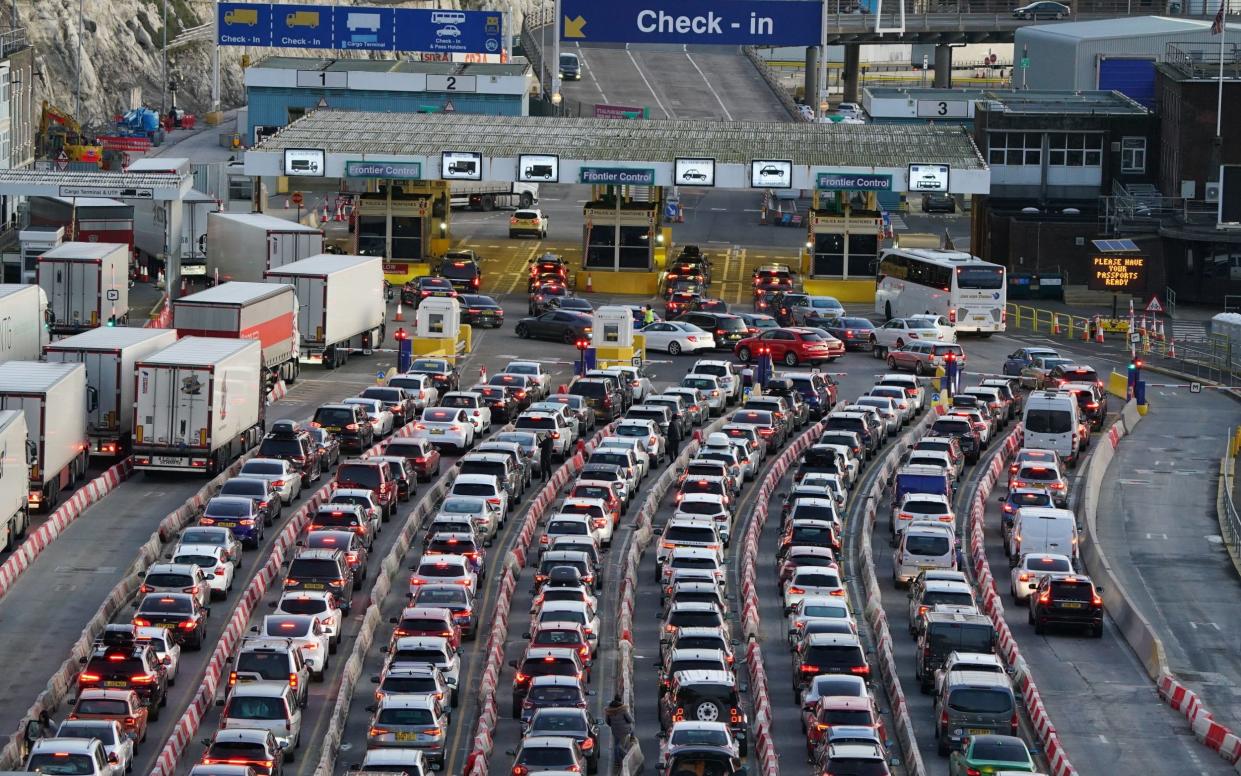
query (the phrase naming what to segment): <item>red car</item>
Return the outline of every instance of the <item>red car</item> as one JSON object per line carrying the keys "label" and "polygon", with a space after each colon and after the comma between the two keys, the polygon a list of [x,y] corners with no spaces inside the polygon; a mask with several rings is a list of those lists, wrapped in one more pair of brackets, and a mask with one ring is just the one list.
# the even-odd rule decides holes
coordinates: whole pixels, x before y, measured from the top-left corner
{"label": "red car", "polygon": [[386,455],[400,455],[406,457],[407,465],[415,471],[419,480],[423,482],[429,482],[440,474],[441,466],[441,454],[426,438],[418,438],[402,437],[392,439],[385,450]]}
{"label": "red car", "polygon": [[398,494],[396,481],[389,473],[388,467],[380,462],[375,462],[364,460],[351,460],[340,464],[337,470],[335,480],[338,489],[353,488],[370,490],[382,511],[383,520],[387,521],[394,512]]}
{"label": "red car", "polygon": [[795,366],[801,363],[817,363],[833,361],[844,354],[844,345],[838,339],[827,337],[814,329],[799,327],[784,327],[762,331],[759,335],[740,340],[733,349],[740,361],[747,363],[763,351],[769,352],[773,361]]}
{"label": "red car", "polygon": [[613,489],[606,483],[594,483],[588,482],[576,484],[569,495],[570,499],[574,498],[597,499],[602,500],[606,508],[613,517],[613,526],[617,525],[624,506]]}

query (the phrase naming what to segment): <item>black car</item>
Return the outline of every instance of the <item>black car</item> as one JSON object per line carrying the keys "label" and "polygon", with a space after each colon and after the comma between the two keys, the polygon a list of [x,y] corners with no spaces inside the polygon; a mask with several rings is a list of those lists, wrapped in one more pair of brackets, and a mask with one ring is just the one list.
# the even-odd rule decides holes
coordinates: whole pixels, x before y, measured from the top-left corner
{"label": "black car", "polygon": [[1060,19],[1068,16],[1071,12],[1069,6],[1050,0],[1040,0],[1015,9],[1012,13],[1014,18],[1023,19]]}
{"label": "black car", "polygon": [[924,213],[942,212],[943,213],[955,213],[956,209],[956,200],[951,194],[945,193],[924,193],[922,199],[921,208]]}
{"label": "black car", "polygon": [[449,280],[441,277],[423,276],[410,281],[403,285],[401,293],[401,303],[415,307],[424,299],[431,296],[444,297],[457,297],[458,293]]}
{"label": "black car", "polygon": [[744,320],[739,316],[726,313],[690,311],[680,316],[679,320],[684,323],[693,324],[704,330],[713,334],[716,349],[732,351],[736,343],[749,336],[748,328]]}
{"label": "black car", "polygon": [[967,462],[972,464],[978,462],[981,452],[980,440],[973,428],[969,418],[957,416],[955,417],[944,417],[936,420],[928,434],[933,436],[956,437],[959,441],[962,452]]}
{"label": "black car", "polygon": [[441,395],[448,391],[454,391],[459,389],[460,381],[459,374],[450,361],[438,358],[422,358],[414,360],[406,371],[408,373],[427,374]]}
{"label": "black car", "polygon": [[308,433],[291,420],[281,420],[273,423],[270,431],[261,442],[257,457],[278,459],[287,461],[300,473],[303,487],[307,487],[314,481],[320,479],[324,467],[322,456]]}
{"label": "black car", "polygon": [[479,328],[501,328],[504,321],[504,310],[492,297],[478,294],[462,294],[459,298],[461,305],[461,322]]}
{"label": "black car", "polygon": [[481,395],[484,401],[490,410],[493,423],[508,423],[517,415],[521,408],[515,393],[520,388],[515,388],[512,394],[505,386],[491,385],[471,387],[471,392]]}
{"label": "black car", "polygon": [[1042,634],[1048,625],[1085,626],[1094,638],[1101,638],[1103,631],[1103,600],[1100,595],[1101,591],[1088,576],[1044,576],[1031,595],[1028,619],[1037,634]]}
{"label": "black car", "polygon": [[552,296],[547,301],[546,308],[550,310],[556,309],[589,314],[593,312],[594,306],[589,300],[581,298],[568,296]]}
{"label": "black car", "polygon": [[168,628],[173,635],[175,641],[191,651],[201,650],[204,640],[205,621],[210,609],[202,606],[195,594],[156,592],[146,594],[137,607],[133,622],[136,627],[159,627]]}
{"label": "black car", "polygon": [[548,301],[554,297],[568,297],[570,293],[566,285],[558,282],[544,283],[530,292],[528,300],[528,315],[536,316],[552,308]]}
{"label": "black car", "polygon": [[597,418],[609,423],[620,416],[624,409],[623,399],[614,387],[614,383],[602,378],[584,378],[575,381],[568,389],[568,394],[582,396],[594,412]]}
{"label": "black car", "polygon": [[453,288],[461,292],[475,292],[480,288],[482,275],[480,263],[474,251],[466,249],[449,251],[442,258],[437,271],[438,276],[448,280]]}
{"label": "black car", "polygon": [[515,329],[517,336],[528,339],[532,338],[556,341],[572,344],[581,339],[589,339],[592,325],[592,316],[581,313],[557,310],[543,313],[534,317],[527,317],[518,322]]}
{"label": "black car", "polygon": [[284,585],[284,590],[303,591],[316,591],[327,590],[334,593],[342,605],[343,612],[347,615],[351,610],[351,592],[355,583],[353,567],[349,563],[344,551],[337,549],[302,549],[290,563]]}
{"label": "black car", "polygon": [[793,324],[792,310],[796,306],[808,304],[809,295],[799,292],[784,292],[772,296],[769,312],[774,316],[781,326],[788,326]]}
{"label": "black car", "polygon": [[340,438],[342,446],[348,446],[360,452],[370,448],[374,444],[375,430],[362,406],[354,404],[329,404],[317,408],[311,423],[335,434]]}
{"label": "black car", "polygon": [[139,645],[131,643],[130,645],[109,646],[95,651],[90,658],[79,658],[79,664],[85,666],[78,677],[78,686],[83,689],[126,689],[135,691],[142,703],[150,709],[150,720],[158,719],[160,708],[164,705],[167,692],[167,679],[166,672],[150,646]]}
{"label": "black car", "polygon": [[415,419],[416,413],[416,403],[410,392],[403,388],[392,386],[372,386],[363,390],[358,396],[361,398],[374,399],[382,402],[384,408],[391,412],[394,418],[394,428],[399,428]]}
{"label": "black car", "polygon": [[825,330],[845,345],[846,350],[869,351],[874,349],[874,344],[871,338],[875,329],[873,323],[868,319],[861,317],[845,316],[831,319],[818,324],[820,328]]}
{"label": "black car", "polygon": [[699,297],[690,304],[690,311],[725,313],[729,313],[728,304],[723,300],[715,298]]}
{"label": "black car", "polygon": [[536,288],[544,283],[555,282],[564,285],[568,285],[568,266],[560,256],[548,253],[536,260],[530,261],[527,291],[532,292]]}
{"label": "black car", "polygon": [[280,517],[282,509],[282,501],[279,493],[269,480],[252,477],[234,477],[225,482],[216,495],[222,497],[240,497],[249,498],[255,505],[258,511],[263,517],[264,524],[270,526]]}
{"label": "black car", "polygon": [[340,439],[325,429],[311,427],[307,432],[318,449],[322,463],[322,467],[324,471],[336,466],[340,460]]}
{"label": "black car", "polygon": [[738,746],[738,752],[743,758],[747,753],[748,721],[740,697],[734,676],[728,671],[696,669],[675,672],[666,693],[659,703],[661,729],[668,730],[679,718],[694,721],[728,722]]}

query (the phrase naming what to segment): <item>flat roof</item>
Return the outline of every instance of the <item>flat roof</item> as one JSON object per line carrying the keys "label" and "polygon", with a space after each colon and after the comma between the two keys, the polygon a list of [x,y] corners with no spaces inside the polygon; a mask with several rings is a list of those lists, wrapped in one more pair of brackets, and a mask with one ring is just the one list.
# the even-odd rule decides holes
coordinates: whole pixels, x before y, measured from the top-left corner
{"label": "flat roof", "polygon": [[260,142],[255,152],[313,148],[332,154],[381,154],[437,157],[444,151],[474,151],[490,157],[513,157],[530,153],[555,153],[565,158],[598,162],[672,163],[678,158],[713,157],[718,164],[749,164],[751,160],[792,160],[795,165],[860,167],[898,167],[931,162],[947,164],[958,170],[984,170],[988,169],[968,132],[958,126],[814,124],[669,120],[645,121],[617,119],[389,113],[327,110],[316,110]]}
{"label": "flat roof", "polygon": [[1086,115],[1094,114],[1117,115],[1142,115],[1150,113],[1148,109],[1120,92],[1112,91],[1058,91],[1020,90],[1018,91],[990,92],[991,100],[979,102],[980,109],[997,110],[1008,113],[1035,114],[1040,113]]}
{"label": "flat roof", "polygon": [[86,261],[97,261],[110,256],[119,250],[128,256],[129,248],[127,244],[121,243],[107,243],[70,241],[62,244],[43,253],[39,259],[79,260]]}
{"label": "flat roof", "polygon": [[[1080,40],[1121,39],[1142,36],[1200,32],[1210,29],[1212,21],[1159,16],[1135,16],[1096,20],[1035,25],[1023,29],[1023,33],[1047,37],[1056,37]],[[1229,23],[1228,30],[1241,29],[1241,25]]]}
{"label": "flat roof", "polygon": [[77,197],[102,197],[122,199],[171,200],[180,198],[192,188],[192,176],[188,174],[140,172],[105,172],[37,170],[29,168],[0,170],[0,194],[13,195]]}
{"label": "flat roof", "polygon": [[914,99],[941,100],[948,98],[980,99],[997,92],[980,88],[959,88],[939,89],[927,87],[901,87],[879,86],[867,86],[862,90],[875,98],[886,99],[910,98]]}
{"label": "flat roof", "polygon": [[306,71],[418,73],[453,75],[469,75],[520,76],[530,71],[531,67],[527,61],[503,63],[433,62],[408,59],[340,59],[304,57],[270,56],[262,59],[250,68],[288,69]]}

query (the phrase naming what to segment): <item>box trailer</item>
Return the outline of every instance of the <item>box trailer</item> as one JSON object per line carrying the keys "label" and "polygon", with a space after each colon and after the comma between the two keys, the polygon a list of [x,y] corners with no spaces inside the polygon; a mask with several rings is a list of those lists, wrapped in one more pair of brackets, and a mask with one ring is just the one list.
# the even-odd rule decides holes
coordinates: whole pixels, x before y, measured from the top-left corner
{"label": "box trailer", "polygon": [[34,456],[33,446],[29,441],[24,413],[16,410],[0,410],[0,550],[9,551],[16,545],[16,540],[24,534],[29,523],[28,494],[28,472]]}
{"label": "box trailer", "polygon": [[345,363],[352,352],[368,352],[384,340],[386,311],[384,296],[382,262],[381,257],[321,254],[270,270],[266,274],[268,282],[289,284],[295,288],[299,306],[297,318],[301,341],[301,359],[311,363],[321,363],[330,370]]}
{"label": "box trailer", "polygon": [[135,205],[135,219],[134,242],[141,261],[164,261],[166,256],[180,256],[182,278],[206,277],[206,237],[209,214],[221,211],[221,203],[213,197],[196,190],[191,190],[183,197],[179,223],[172,223],[167,202],[138,200]]}
{"label": "box trailer", "polygon": [[206,273],[218,282],[237,281],[261,282],[265,271],[323,252],[323,231],[294,222],[260,214],[213,213],[208,215],[206,247],[207,251]]}
{"label": "box trailer", "polygon": [[173,307],[173,325],[181,336],[192,336],[255,339],[261,342],[267,383],[272,386],[278,378],[292,383],[300,373],[299,350],[299,332],[297,326],[298,303],[295,291],[291,285],[266,283],[228,282],[176,300]]}
{"label": "box trailer", "polygon": [[38,284],[47,294],[51,316],[51,332],[61,334],[75,333],[106,324],[123,324],[128,320],[129,256],[127,245],[116,243],[68,242],[48,251],[38,258]]}
{"label": "box trailer", "polygon": [[28,436],[34,445],[28,480],[28,505],[33,510],[54,511],[62,492],[80,479],[86,472],[88,460],[87,414],[95,405],[95,393],[88,389],[85,365],[78,363],[58,363],[11,361],[0,365],[0,410],[20,410],[24,413]]}
{"label": "box trailer", "polygon": [[12,360],[32,361],[39,359],[49,339],[49,332],[46,324],[48,309],[47,295],[40,286],[31,284],[0,284],[0,363]]}
{"label": "box trailer", "polygon": [[85,242],[124,243],[132,250],[135,237],[135,210],[133,205],[115,199],[91,197],[78,197],[38,196],[30,197],[26,207],[28,226],[64,227],[67,239]]}
{"label": "box trailer", "polygon": [[177,332],[171,329],[116,327],[101,327],[59,340],[45,348],[46,361],[54,363],[80,363],[85,366],[88,389],[94,392],[94,407],[87,414],[87,430],[91,455],[108,457],[127,455],[131,447],[133,431],[134,379],[136,363],[174,344],[177,340]]}
{"label": "box trailer", "polygon": [[213,476],[262,439],[265,414],[265,396],[262,378],[262,348],[258,340],[196,337],[184,337],[175,344],[137,363],[134,417],[133,461],[135,469],[160,471],[201,472]]}

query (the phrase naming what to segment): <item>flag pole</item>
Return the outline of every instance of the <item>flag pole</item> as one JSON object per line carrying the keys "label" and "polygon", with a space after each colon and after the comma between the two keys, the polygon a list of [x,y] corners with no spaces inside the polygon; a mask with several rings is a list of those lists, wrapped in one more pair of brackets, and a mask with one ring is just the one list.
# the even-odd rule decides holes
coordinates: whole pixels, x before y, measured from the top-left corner
{"label": "flag pole", "polygon": [[1220,33],[1219,78],[1217,100],[1216,141],[1220,143],[1222,128],[1222,105],[1224,82],[1224,63],[1227,22],[1228,0],[1221,0],[1221,17],[1222,21]]}

